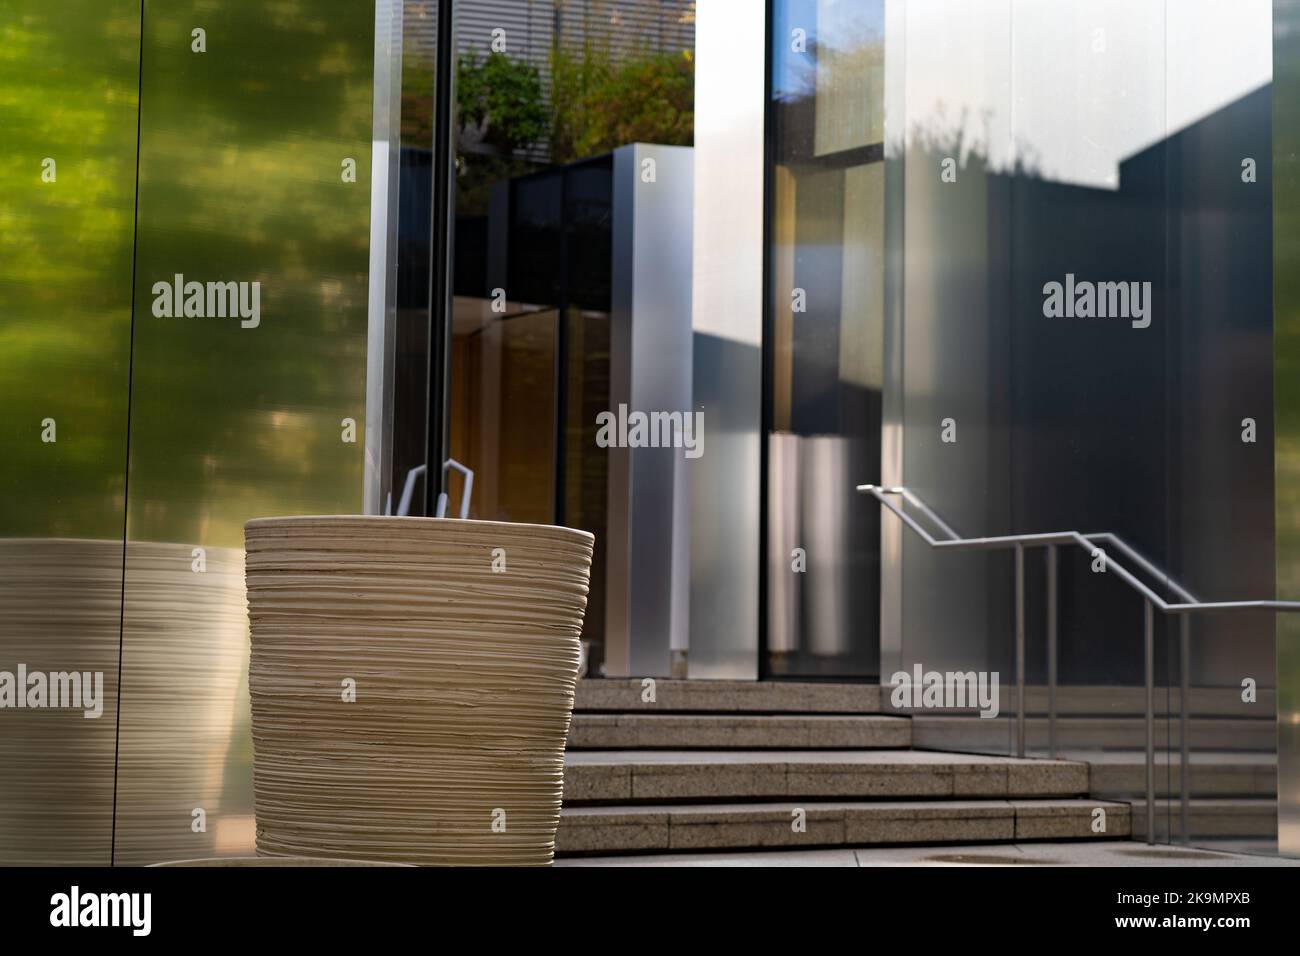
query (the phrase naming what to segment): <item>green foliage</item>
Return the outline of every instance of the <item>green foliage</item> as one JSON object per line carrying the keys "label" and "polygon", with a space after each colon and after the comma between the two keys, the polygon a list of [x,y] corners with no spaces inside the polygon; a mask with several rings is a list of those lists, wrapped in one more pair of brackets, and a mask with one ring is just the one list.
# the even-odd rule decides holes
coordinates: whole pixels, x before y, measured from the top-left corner
{"label": "green foliage", "polygon": [[544,140],[547,132],[548,121],[539,73],[531,64],[494,52],[481,62],[474,50],[459,58],[456,91],[461,129],[476,128],[484,143],[504,153]]}
{"label": "green foliage", "polygon": [[579,55],[559,48],[552,54],[552,160],[561,164],[608,151],[631,142],[645,142],[667,145],[689,145],[693,144],[694,62],[691,51],[652,54],[615,63],[606,49],[587,44]]}
{"label": "green foliage", "polygon": [[554,48],[551,55],[552,95],[551,151],[553,159],[558,163],[568,162],[588,154],[579,152],[577,142],[584,136],[587,127],[583,119],[584,106],[610,79],[614,72],[614,65],[606,47],[586,43],[583,47],[580,55],[562,47]]}
{"label": "green foliage", "polygon": [[457,89],[459,140],[457,150],[457,214],[485,214],[492,183],[527,173],[533,167],[527,159],[514,153],[526,147],[548,144],[552,162],[561,164],[596,155],[635,141],[671,145],[690,145],[693,140],[694,62],[690,52],[652,54],[616,62],[605,46],[588,43],[578,52],[558,46],[552,52],[549,114],[539,73],[534,66],[494,51],[484,58],[471,51],[458,60]]}
{"label": "green foliage", "polygon": [[431,150],[433,141],[434,109],[433,89],[435,77],[432,69],[422,65],[403,67],[401,98],[400,134],[402,147]]}

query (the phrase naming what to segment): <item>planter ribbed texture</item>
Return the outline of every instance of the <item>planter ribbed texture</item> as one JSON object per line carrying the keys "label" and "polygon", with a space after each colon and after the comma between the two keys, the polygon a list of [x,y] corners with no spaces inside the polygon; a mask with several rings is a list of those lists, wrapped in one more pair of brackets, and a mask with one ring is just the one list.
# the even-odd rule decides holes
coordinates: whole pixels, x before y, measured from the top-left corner
{"label": "planter ribbed texture", "polygon": [[545,865],[552,860],[563,786],[564,747],[572,711],[593,544],[591,534],[558,527],[424,518],[334,516],[257,519],[246,524],[246,568],[251,634],[249,678],[254,746],[258,854],[442,865]]}

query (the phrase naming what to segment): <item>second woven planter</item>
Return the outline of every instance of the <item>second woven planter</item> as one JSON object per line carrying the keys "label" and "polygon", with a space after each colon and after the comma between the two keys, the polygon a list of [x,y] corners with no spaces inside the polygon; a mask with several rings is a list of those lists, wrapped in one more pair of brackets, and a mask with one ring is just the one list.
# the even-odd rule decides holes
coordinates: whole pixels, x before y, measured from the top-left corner
{"label": "second woven planter", "polygon": [[445,865],[545,865],[552,860],[563,786],[564,748],[572,711],[593,544],[591,534],[559,527],[419,518],[333,516],[255,519],[246,525],[246,570],[252,643],[249,670],[254,753],[258,854]]}

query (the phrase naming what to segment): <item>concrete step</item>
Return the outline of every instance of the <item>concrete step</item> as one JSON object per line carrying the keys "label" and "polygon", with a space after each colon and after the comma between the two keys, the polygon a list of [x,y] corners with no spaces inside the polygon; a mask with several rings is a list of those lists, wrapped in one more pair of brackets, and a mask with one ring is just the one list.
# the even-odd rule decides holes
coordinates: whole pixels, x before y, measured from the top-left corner
{"label": "concrete step", "polygon": [[[1145,716],[1145,689],[1140,686],[1122,687],[1104,686],[1071,686],[1058,688],[1058,714],[1118,716]],[[1258,688],[1256,701],[1248,702],[1241,700],[1242,689],[1238,687],[1190,687],[1188,694],[1189,715],[1196,718],[1211,717],[1230,717],[1271,720],[1276,710],[1276,692],[1269,688]],[[1181,709],[1181,690],[1177,687],[1157,688],[1158,708],[1165,708],[1171,718],[1176,719]],[[1026,689],[1026,703],[1030,713],[1046,714],[1048,707],[1047,687],[1031,686]],[[1003,707],[1014,710],[1014,687],[1004,689],[1004,699],[1013,702]],[[1011,691],[1011,697],[1005,697],[1006,689]]]}
{"label": "concrete step", "polygon": [[[1198,798],[1209,797],[1276,798],[1277,774],[1276,754],[1269,753],[1194,751],[1190,758],[1189,782],[1190,794]],[[1145,794],[1145,753],[1138,751],[1095,752],[1070,751],[1063,756],[1088,762],[1091,767],[1091,793],[1113,797]],[[1156,751],[1155,785],[1158,796],[1178,796],[1180,754]]]}
{"label": "concrete step", "polygon": [[[609,712],[638,711],[669,712],[906,714],[893,708],[890,699],[891,687],[870,683],[844,683],[801,681],[743,681],[653,678],[653,700],[649,700],[649,689],[641,678],[593,678],[578,680],[575,710],[579,712]],[[1142,717],[1145,712],[1145,693],[1142,687],[1070,686],[1057,688],[1057,714],[1063,716]],[[1188,697],[1193,717],[1271,718],[1275,711],[1275,694],[1270,688],[1259,689],[1257,702],[1242,702],[1239,688],[1191,688]],[[1029,714],[1045,715],[1048,709],[1049,690],[1040,684],[1026,687],[1026,704]],[[1002,715],[1013,715],[1016,709],[1016,687],[1004,681],[999,686]],[[1167,689],[1169,713],[1177,717],[1181,698],[1178,688]],[[1163,705],[1166,690],[1159,691]]]}
{"label": "concrete step", "polygon": [[579,713],[574,715],[568,741],[569,749],[627,749],[636,748],[681,749],[691,748],[796,749],[800,748],[821,749],[906,748],[912,745],[911,721],[906,718],[870,715],[624,714]]}
{"label": "concrete step", "polygon": [[641,679],[579,679],[577,686],[575,712],[644,712],[809,713],[876,714],[881,710],[881,688],[875,684],[850,684],[807,682],[758,681],[680,680],[656,677],[649,686]]}
{"label": "concrete step", "polygon": [[[1195,842],[1229,839],[1271,838],[1276,835],[1278,806],[1275,800],[1242,798],[1200,798],[1189,801],[1189,830]],[[1162,829],[1171,824],[1176,835],[1181,831],[1181,807],[1179,801],[1156,800],[1157,826]],[[1132,831],[1140,835],[1146,833],[1146,812],[1145,799],[1132,801]]]}
{"label": "concrete step", "polygon": [[[1073,839],[1121,839],[1130,836],[1130,811],[1127,804],[1082,800],[984,800],[717,804],[628,807],[564,807],[557,837],[557,854],[652,851],[936,843],[941,844]],[[1105,810],[1105,833],[1092,831],[1097,808]],[[802,810],[803,832],[797,832],[795,822]]]}
{"label": "concrete step", "polygon": [[[1057,687],[1056,711],[1059,716],[1145,717],[1145,689],[1140,686],[1071,686]],[[1257,690],[1257,701],[1242,701],[1240,687],[1192,687],[1188,693],[1189,715],[1194,718],[1219,717],[1271,720],[1275,710],[1275,691],[1265,688]],[[1026,688],[1026,710],[1029,715],[1045,717],[1049,711],[1050,695],[1047,686],[1030,684]],[[1181,689],[1159,687],[1157,691],[1156,714],[1176,719],[1181,711]],[[1017,689],[1004,673],[999,684],[999,709],[1003,717],[1016,713]],[[881,712],[920,715],[937,713],[932,709],[913,710],[893,706],[892,685],[882,687]],[[977,713],[978,707],[972,706],[964,709],[952,708],[947,713]]]}
{"label": "concrete step", "polygon": [[571,751],[566,754],[564,804],[595,803],[806,798],[955,798],[974,797],[1015,798],[1080,796],[1089,792],[1088,766],[1084,763],[907,750],[779,751]]}
{"label": "concrete step", "polygon": [[[987,751],[1007,747],[1015,734],[1014,717],[1005,713],[996,718],[936,716],[919,713],[913,716],[913,739],[916,746],[946,749],[974,749]],[[1084,748],[1145,748],[1145,720],[1140,717],[1062,717],[1057,720],[1057,749]],[[1222,718],[1198,719],[1189,721],[1189,746],[1199,750],[1235,750],[1271,752],[1276,748],[1276,727],[1272,720]],[[1046,718],[1032,717],[1025,722],[1027,747],[1045,751],[1049,745],[1049,723]],[[1157,719],[1154,728],[1157,748],[1181,746],[1181,730],[1179,720]]]}

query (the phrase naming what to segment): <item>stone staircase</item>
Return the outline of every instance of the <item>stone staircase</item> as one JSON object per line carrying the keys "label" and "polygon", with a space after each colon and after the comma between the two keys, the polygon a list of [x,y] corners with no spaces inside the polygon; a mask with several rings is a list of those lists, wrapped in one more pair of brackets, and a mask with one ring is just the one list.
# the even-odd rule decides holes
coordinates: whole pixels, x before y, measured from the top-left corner
{"label": "stone staircase", "polygon": [[[655,681],[653,701],[646,700],[641,681],[605,679],[580,682],[565,768],[565,802],[556,848],[561,855],[931,843],[935,844],[1129,838],[1132,821],[1128,803],[1090,800],[1089,764],[1063,760],[1030,760],[912,749],[912,720],[883,713],[879,686],[783,682]],[[1105,833],[1093,833],[1094,810],[1105,810]]]}
{"label": "stone staircase", "polygon": [[[1261,689],[1255,701],[1243,702],[1239,688],[1193,687],[1189,692],[1187,841],[1198,846],[1250,852],[1272,852],[1277,826],[1276,700],[1273,690]],[[1097,798],[1133,803],[1133,832],[1145,835],[1145,701],[1141,687],[1069,686],[1058,689],[1057,755],[1086,763],[1090,766],[1090,793]],[[1157,717],[1154,727],[1156,758],[1157,833],[1160,840],[1173,833],[1175,842],[1182,841],[1180,691],[1161,688],[1157,695]],[[964,715],[923,713],[912,721],[913,746],[994,752],[1006,749],[1014,738],[1014,691],[1004,692],[1002,717],[975,721]],[[1044,716],[1048,703],[1045,688],[1030,686],[1027,696],[1026,744],[1030,755],[1048,753],[1049,724]]]}

